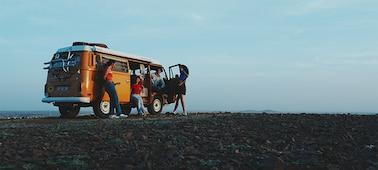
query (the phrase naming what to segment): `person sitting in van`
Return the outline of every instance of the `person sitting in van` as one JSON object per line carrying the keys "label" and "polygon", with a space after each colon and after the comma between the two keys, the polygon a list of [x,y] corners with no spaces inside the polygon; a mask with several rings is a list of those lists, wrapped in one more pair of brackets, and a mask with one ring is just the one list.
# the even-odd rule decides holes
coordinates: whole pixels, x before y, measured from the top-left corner
{"label": "person sitting in van", "polygon": [[[116,61],[111,60],[106,63],[105,68],[104,81],[105,79],[105,89],[108,94],[110,98],[110,110],[109,115],[110,113],[110,118],[116,118],[123,117],[127,117],[127,115],[122,114],[122,112],[118,97],[115,86],[116,85],[113,81],[113,74],[112,69],[114,68],[115,62]],[[114,114],[114,110],[116,110],[116,114]]]}
{"label": "person sitting in van", "polygon": [[165,86],[165,83],[163,79],[160,75],[161,71],[160,67],[159,69],[157,69],[155,73],[151,75],[152,79],[152,90],[155,92],[159,92],[163,90]]}
{"label": "person sitting in van", "polygon": [[143,89],[143,79],[139,76],[137,76],[136,79],[136,83],[132,85],[131,89],[132,91],[132,101],[136,103],[136,107],[137,107],[138,114],[143,116],[145,115],[145,111],[142,97],[140,95]]}
{"label": "person sitting in van", "polygon": [[187,78],[188,78],[189,74],[189,72],[188,68],[184,65],[179,65],[180,72],[180,76],[178,77],[179,83],[178,83],[176,92],[177,94],[175,107],[173,113],[174,114],[176,114],[176,110],[177,110],[179,104],[179,100],[181,100],[181,103],[183,111],[183,115],[186,116],[187,116],[186,108],[185,107],[185,103],[186,87],[185,83]]}

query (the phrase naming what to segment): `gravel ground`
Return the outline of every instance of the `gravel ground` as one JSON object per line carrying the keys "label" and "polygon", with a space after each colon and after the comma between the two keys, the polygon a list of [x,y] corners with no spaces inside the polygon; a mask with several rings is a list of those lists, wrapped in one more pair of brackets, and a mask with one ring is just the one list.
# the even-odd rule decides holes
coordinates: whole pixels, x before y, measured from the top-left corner
{"label": "gravel ground", "polygon": [[135,117],[124,119],[97,119],[91,116],[84,116],[74,120],[54,118],[48,118],[12,120],[0,120],[0,169],[333,169],[378,169],[378,115],[336,115],[314,114],[256,114],[199,113],[184,117],[170,116],[166,115],[150,116],[145,118]]}

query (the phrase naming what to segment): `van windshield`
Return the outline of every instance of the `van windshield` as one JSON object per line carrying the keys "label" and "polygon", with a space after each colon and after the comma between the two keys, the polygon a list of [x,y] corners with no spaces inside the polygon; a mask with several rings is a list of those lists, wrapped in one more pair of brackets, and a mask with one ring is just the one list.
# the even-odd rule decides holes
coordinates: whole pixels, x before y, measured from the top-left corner
{"label": "van windshield", "polygon": [[63,53],[58,53],[54,54],[54,55],[51,61],[50,66],[49,68],[52,69],[68,67],[74,67],[79,65],[80,63],[80,54],[82,53],[76,52],[61,52]]}

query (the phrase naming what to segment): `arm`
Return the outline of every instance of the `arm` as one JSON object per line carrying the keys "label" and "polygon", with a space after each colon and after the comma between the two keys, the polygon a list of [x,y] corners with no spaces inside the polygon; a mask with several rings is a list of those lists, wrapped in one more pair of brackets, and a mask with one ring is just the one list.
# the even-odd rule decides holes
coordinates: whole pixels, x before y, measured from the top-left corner
{"label": "arm", "polygon": [[188,77],[188,73],[184,71],[181,72],[183,73],[187,76],[185,77]]}
{"label": "arm", "polygon": [[182,81],[181,79],[178,84],[178,86],[180,86],[184,84],[186,80]]}
{"label": "arm", "polygon": [[180,71],[179,84],[178,85],[180,86],[185,83],[186,79],[188,78],[188,74],[184,71],[182,71],[181,73]]}

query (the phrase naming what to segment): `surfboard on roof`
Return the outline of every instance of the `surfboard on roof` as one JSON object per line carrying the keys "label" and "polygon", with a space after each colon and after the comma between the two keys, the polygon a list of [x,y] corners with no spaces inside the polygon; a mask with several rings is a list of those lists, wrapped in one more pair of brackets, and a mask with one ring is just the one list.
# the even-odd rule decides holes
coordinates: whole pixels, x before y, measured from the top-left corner
{"label": "surfboard on roof", "polygon": [[58,49],[56,53],[68,52],[71,51],[71,52],[78,51],[86,51],[97,52],[105,54],[112,55],[120,57],[133,59],[150,63],[152,64],[161,65],[161,64],[158,60],[148,57],[127,53],[125,53],[118,51],[107,48],[109,47],[105,44],[97,43],[77,42],[74,42],[72,46],[70,46]]}

